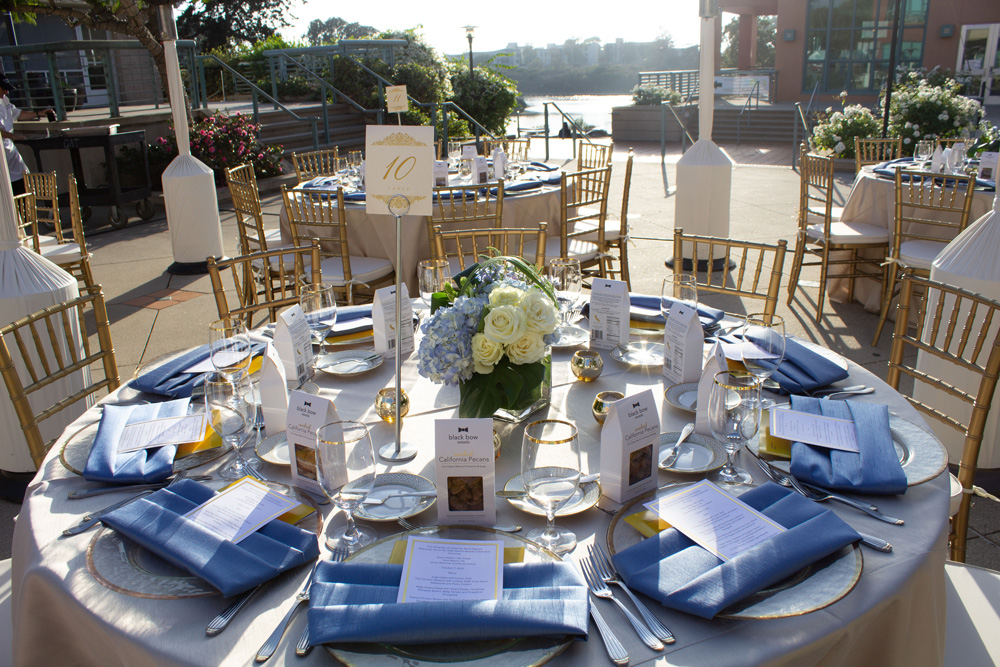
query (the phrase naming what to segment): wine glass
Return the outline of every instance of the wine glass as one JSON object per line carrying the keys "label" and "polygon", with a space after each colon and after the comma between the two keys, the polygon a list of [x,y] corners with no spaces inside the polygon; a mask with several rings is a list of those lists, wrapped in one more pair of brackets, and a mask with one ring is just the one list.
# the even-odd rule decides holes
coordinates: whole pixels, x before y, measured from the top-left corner
{"label": "wine glass", "polygon": [[697,292],[697,280],[695,274],[681,273],[676,273],[664,278],[661,290],[661,301],[660,305],[661,313],[665,320],[669,316],[669,312],[674,302],[680,302],[688,305],[692,308],[697,308],[698,299]]}
{"label": "wine glass", "polygon": [[352,181],[355,187],[360,187],[360,170],[363,160],[363,155],[361,151],[350,151],[348,155],[348,165]]}
{"label": "wine glass", "polygon": [[560,312],[561,322],[555,333],[555,343],[560,344],[580,344],[590,337],[582,329],[570,325],[574,318],[580,301],[582,286],[582,274],[579,260],[570,258],[554,258],[549,261],[549,275],[556,293],[558,307]]}
{"label": "wine glass", "polygon": [[370,528],[355,524],[353,513],[374,486],[375,476],[375,455],[368,427],[362,423],[350,421],[338,421],[323,425],[317,431],[317,475],[323,490],[333,503],[347,512],[347,524],[343,527],[327,531],[326,546],[331,549],[345,548],[352,553],[376,540],[378,535]]}
{"label": "wine glass", "polygon": [[349,175],[349,167],[348,158],[343,158],[339,157],[335,159],[334,164],[337,175],[340,176],[342,181],[345,177]]}
{"label": "wine glass", "polygon": [[930,159],[934,151],[934,142],[930,140],[921,140],[916,143],[914,153],[914,161],[922,166],[926,161]]}
{"label": "wine glass", "polygon": [[[742,362],[747,371],[759,378],[762,383],[770,377],[783,360],[786,345],[784,321],[781,316],[773,315],[767,320],[764,313],[752,313],[747,316],[742,332],[742,339],[739,347]],[[761,409],[770,409],[776,404],[771,398],[761,398]]]}
{"label": "wine glass", "polygon": [[210,358],[213,365],[224,377],[229,378],[242,374],[247,371],[251,363],[252,351],[248,332],[244,322],[237,318],[228,317],[214,321],[209,326],[210,344]]}
{"label": "wine glass", "polygon": [[[325,342],[327,335],[336,322],[337,308],[336,300],[332,283],[316,283],[302,286],[300,293],[300,303],[311,332],[313,343],[321,346],[321,354],[325,354],[326,348]],[[317,363],[317,359],[314,355],[313,364]]]}
{"label": "wine glass", "polygon": [[521,474],[527,500],[544,511],[547,519],[547,526],[530,531],[526,537],[557,554],[568,553],[575,548],[577,541],[575,534],[564,528],[558,528],[554,525],[555,513],[572,498],[579,488],[581,461],[578,433],[575,426],[566,421],[546,419],[534,422],[525,427],[521,456]]}
{"label": "wine glass", "polygon": [[450,280],[450,268],[447,260],[441,259],[421,260],[418,265],[418,278],[419,290],[421,298],[428,308],[430,308],[433,294],[442,290]]}
{"label": "wine glass", "polygon": [[232,480],[243,478],[255,469],[252,463],[243,458],[240,447],[252,419],[252,406],[247,400],[249,379],[243,374],[228,379],[223,373],[207,374],[204,383],[207,408],[212,427],[227,446],[231,448],[235,455],[234,461],[219,473],[223,479]]}
{"label": "wine glass", "polygon": [[707,414],[710,429],[715,437],[724,443],[727,454],[727,460],[724,466],[711,477],[712,481],[729,492],[740,493],[752,484],[753,480],[749,472],[736,466],[734,459],[741,446],[757,433],[761,412],[759,399],[761,380],[748,371],[724,371],[716,374],[710,395]]}
{"label": "wine glass", "polygon": [[448,141],[448,156],[453,163],[457,163],[457,161],[461,158],[462,152],[462,146],[461,142],[457,141]]}

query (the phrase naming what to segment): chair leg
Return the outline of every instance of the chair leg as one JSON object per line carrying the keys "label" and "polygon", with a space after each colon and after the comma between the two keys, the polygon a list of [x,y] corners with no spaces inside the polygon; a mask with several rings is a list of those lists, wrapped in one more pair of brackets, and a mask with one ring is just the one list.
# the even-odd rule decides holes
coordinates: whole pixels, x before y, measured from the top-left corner
{"label": "chair leg", "polygon": [[[851,251],[850,273],[858,273],[857,269],[859,260],[859,252],[856,248]],[[850,277],[848,285],[848,304],[854,301],[855,284],[856,278]]]}
{"label": "chair leg", "polygon": [[885,284],[885,288],[883,292],[881,312],[875,334],[871,346],[877,346],[882,332],[886,322],[888,313],[895,291],[895,286],[898,273],[898,269],[894,262],[888,266]]}
{"label": "chair leg", "polygon": [[626,282],[627,288],[631,293],[631,285],[628,261],[628,253],[627,251],[628,239],[621,239],[619,246],[619,259],[622,279]]}
{"label": "chair leg", "polygon": [[828,268],[830,248],[828,243],[824,243],[821,264],[821,269],[817,299],[817,305],[816,322],[819,323],[822,318],[826,294]]}
{"label": "chair leg", "polygon": [[791,272],[787,289],[788,294],[786,304],[791,305],[796,290],[803,261],[805,240],[800,235],[797,239]]}

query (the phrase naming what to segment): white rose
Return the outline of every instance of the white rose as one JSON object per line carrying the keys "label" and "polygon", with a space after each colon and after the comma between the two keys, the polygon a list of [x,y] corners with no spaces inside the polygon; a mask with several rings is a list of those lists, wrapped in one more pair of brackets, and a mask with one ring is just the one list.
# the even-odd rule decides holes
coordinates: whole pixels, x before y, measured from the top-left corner
{"label": "white rose", "polygon": [[523,292],[519,289],[515,287],[507,285],[503,285],[496,288],[490,293],[489,300],[490,305],[494,307],[503,306],[516,306],[519,302],[522,296]]}
{"label": "white rose", "polygon": [[492,340],[505,345],[509,345],[524,335],[527,330],[526,316],[523,310],[515,306],[503,305],[492,309],[486,317],[484,323],[484,333]]}
{"label": "white rose", "polygon": [[537,333],[529,332],[524,335],[508,348],[507,353],[512,363],[519,365],[532,363],[540,361],[544,356],[546,346],[541,335]]}
{"label": "white rose", "polygon": [[552,333],[555,329],[557,324],[556,309],[551,300],[542,292],[538,290],[530,290],[523,295],[519,304],[526,314],[528,331],[543,334]]}
{"label": "white rose", "polygon": [[476,372],[481,373],[488,373],[492,371],[493,366],[499,361],[503,354],[504,348],[502,344],[490,339],[489,337],[482,333],[478,333],[473,336],[471,343],[474,363]]}

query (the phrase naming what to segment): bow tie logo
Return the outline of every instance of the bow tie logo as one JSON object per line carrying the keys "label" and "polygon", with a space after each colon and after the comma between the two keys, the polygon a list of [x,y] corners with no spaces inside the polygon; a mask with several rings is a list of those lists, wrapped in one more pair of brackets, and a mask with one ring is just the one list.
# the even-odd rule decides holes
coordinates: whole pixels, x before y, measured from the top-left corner
{"label": "bow tie logo", "polygon": [[307,407],[312,407],[311,404],[311,402],[304,402],[304,406]]}
{"label": "bow tie logo", "polygon": [[457,429],[458,434],[459,433],[463,432],[467,432],[470,430],[466,427],[467,428],[461,428],[461,427]]}
{"label": "bow tie logo", "polygon": [[640,402],[635,402],[631,404],[633,408],[637,408],[640,406]]}

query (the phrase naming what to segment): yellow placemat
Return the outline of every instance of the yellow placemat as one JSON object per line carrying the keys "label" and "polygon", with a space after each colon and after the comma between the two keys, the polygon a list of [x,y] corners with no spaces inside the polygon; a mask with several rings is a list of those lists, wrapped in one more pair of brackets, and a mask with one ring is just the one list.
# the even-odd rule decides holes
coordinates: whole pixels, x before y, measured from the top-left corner
{"label": "yellow placemat", "polygon": [[665,521],[657,514],[650,510],[642,510],[626,517],[624,521],[636,529],[639,533],[645,537],[651,537],[664,530],[671,527],[669,523]]}
{"label": "yellow placemat", "polygon": [[370,338],[373,334],[373,329],[365,329],[363,330],[347,334],[337,335],[328,335],[326,339],[326,344],[342,344],[350,342],[364,340]]}
{"label": "yellow placemat", "polygon": [[212,428],[210,424],[207,424],[205,433],[203,439],[197,442],[183,444],[178,446],[175,458],[180,458],[205,450],[222,446],[223,442],[221,438]]}
{"label": "yellow placemat", "polygon": [[[296,524],[303,519],[316,511],[314,507],[300,503],[285,513],[276,518],[290,524]],[[235,480],[220,490],[225,490],[241,480]]]}
{"label": "yellow placemat", "polygon": [[[398,540],[394,545],[388,561],[389,564],[398,564],[402,565],[404,563],[407,540]],[[504,547],[504,563],[506,564],[523,562],[524,558],[524,547]]]}

